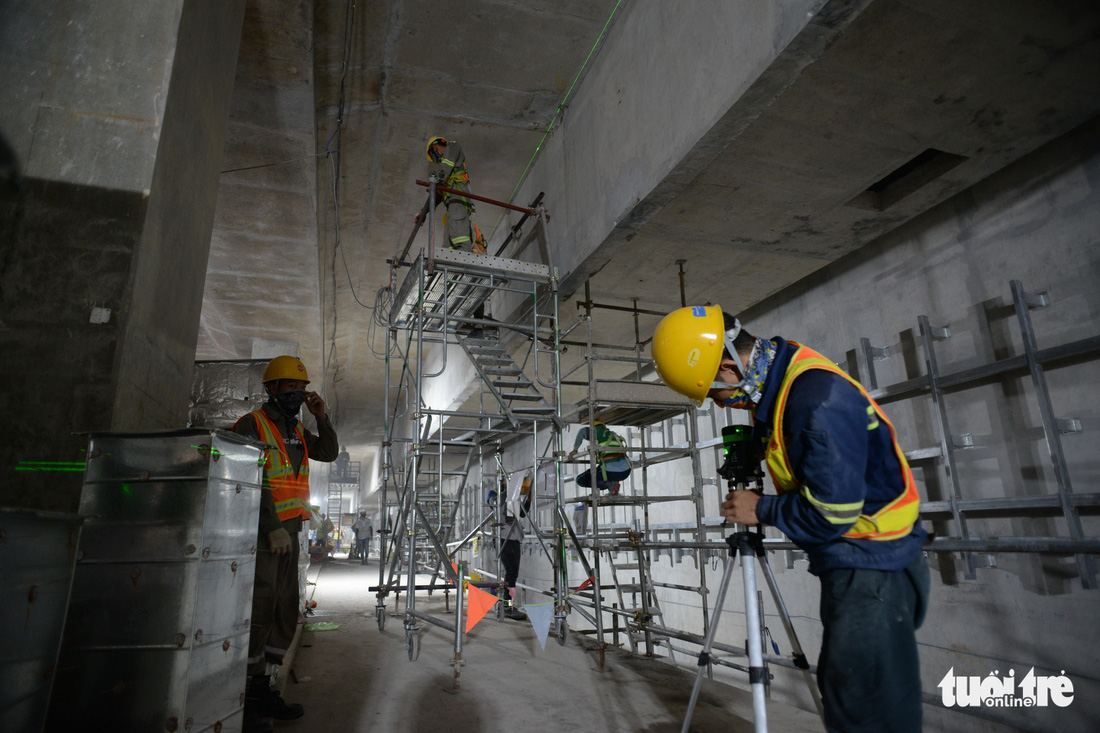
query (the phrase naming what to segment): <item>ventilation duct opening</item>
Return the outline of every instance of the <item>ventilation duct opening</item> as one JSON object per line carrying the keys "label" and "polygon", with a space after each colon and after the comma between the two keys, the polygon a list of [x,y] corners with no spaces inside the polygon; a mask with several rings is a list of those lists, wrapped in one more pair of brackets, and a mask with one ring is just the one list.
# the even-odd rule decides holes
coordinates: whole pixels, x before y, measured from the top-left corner
{"label": "ventilation duct opening", "polygon": [[967,159],[965,156],[961,156],[929,148],[874,183],[846,204],[858,208],[883,211],[914,192],[943,175]]}

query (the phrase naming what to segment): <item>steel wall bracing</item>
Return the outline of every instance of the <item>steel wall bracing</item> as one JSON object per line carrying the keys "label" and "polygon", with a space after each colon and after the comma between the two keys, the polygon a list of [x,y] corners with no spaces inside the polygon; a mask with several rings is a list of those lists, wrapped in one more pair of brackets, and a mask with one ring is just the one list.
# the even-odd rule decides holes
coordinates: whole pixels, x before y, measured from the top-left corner
{"label": "steel wall bracing", "polygon": [[[860,339],[871,397],[881,404],[925,396],[933,401],[938,445],[905,451],[910,462],[931,461],[948,479],[950,491],[946,500],[922,501],[921,516],[947,519],[954,527],[954,535],[937,537],[929,548],[934,551],[961,553],[966,578],[975,578],[975,553],[1030,552],[1073,554],[1083,588],[1096,589],[1095,553],[1100,552],[1100,538],[1087,535],[1081,523],[1079,509],[1100,505],[1100,493],[1073,494],[1070,472],[1063,448],[1063,437],[1083,432],[1079,420],[1056,418],[1045,376],[1046,365],[1077,359],[1095,359],[1100,353],[1100,336],[1095,335],[1055,347],[1039,350],[1030,311],[1051,306],[1047,293],[1029,294],[1020,281],[1011,281],[1010,288],[1024,353],[981,365],[946,371],[937,359],[936,342],[951,338],[950,326],[934,327],[927,316],[918,316],[921,349],[924,358],[925,374],[894,385],[879,388],[875,363],[891,356],[889,347],[874,347],[867,338]],[[1057,484],[1056,492],[1043,495],[1010,496],[1007,489],[1001,497],[967,497],[958,470],[967,449],[975,447],[972,435],[952,433],[948,390],[966,390],[1000,376],[1029,375],[1039,409],[1044,439]],[[1067,536],[975,538],[968,523],[968,513],[995,512],[1004,517],[1034,517],[1039,510],[1053,512],[1065,521]]]}

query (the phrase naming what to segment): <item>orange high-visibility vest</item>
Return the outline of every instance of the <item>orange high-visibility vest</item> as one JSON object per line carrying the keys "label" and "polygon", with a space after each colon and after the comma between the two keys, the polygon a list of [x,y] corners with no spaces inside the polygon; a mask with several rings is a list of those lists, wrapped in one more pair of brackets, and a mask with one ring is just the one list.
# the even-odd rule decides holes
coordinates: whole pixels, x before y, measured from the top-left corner
{"label": "orange high-visibility vest", "polygon": [[299,471],[296,475],[281,433],[261,409],[248,413],[254,418],[260,438],[263,442],[276,446],[277,450],[267,452],[263,475],[263,487],[272,491],[276,510],[281,521],[301,516],[304,521],[310,517],[309,506],[310,493],[309,484],[309,464],[308,449],[300,420],[296,423],[295,430],[302,444],[304,453]]}
{"label": "orange high-visibility vest", "polygon": [[[892,423],[862,385],[818,352],[794,342],[788,342],[796,349],[780,385],[773,412],[771,428],[772,434],[767,448],[766,462],[779,494],[797,489],[829,521],[835,524],[855,523],[843,536],[850,538],[880,540],[897,539],[909,535],[919,515],[919,496],[910,468],[898,443]],[[840,375],[859,390],[868,401],[868,431],[877,428],[880,421],[887,426],[901,470],[904,488],[900,495],[871,515],[862,513],[863,501],[852,504],[828,504],[813,497],[811,490],[796,478],[790,463],[782,428],[782,418],[791,387],[795,378],[809,369],[823,369]]]}

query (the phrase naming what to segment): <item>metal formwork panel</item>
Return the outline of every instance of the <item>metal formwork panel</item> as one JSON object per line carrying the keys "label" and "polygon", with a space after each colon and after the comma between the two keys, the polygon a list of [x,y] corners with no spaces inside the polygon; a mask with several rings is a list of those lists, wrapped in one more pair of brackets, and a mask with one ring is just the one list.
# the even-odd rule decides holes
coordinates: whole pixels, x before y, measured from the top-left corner
{"label": "metal formwork panel", "polygon": [[44,726],[69,598],[82,518],[76,515],[0,509],[0,731],[41,731]]}
{"label": "metal formwork panel", "polygon": [[49,721],[52,727],[99,725],[148,730],[239,730],[241,726],[264,445],[218,429],[165,432],[91,435],[80,511],[87,519],[80,545],[72,596]]}

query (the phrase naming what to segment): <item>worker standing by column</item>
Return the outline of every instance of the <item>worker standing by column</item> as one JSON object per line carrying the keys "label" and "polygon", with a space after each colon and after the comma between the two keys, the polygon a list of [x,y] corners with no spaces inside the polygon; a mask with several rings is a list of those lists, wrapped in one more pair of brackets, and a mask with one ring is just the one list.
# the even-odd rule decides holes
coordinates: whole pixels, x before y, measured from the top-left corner
{"label": "worker standing by column", "polygon": [[[444,219],[447,245],[451,248],[480,253],[485,253],[484,240],[470,218],[475,208],[469,199],[456,194],[444,193],[437,196],[437,205],[441,202],[447,207]],[[428,141],[426,155],[430,162],[440,167],[436,173],[438,184],[450,188],[471,193],[465,156],[461,146],[457,141],[450,141],[440,136],[431,136]],[[429,210],[429,201],[424,206],[414,220],[419,225],[425,221]]]}
{"label": "worker standing by column", "polygon": [[823,640],[817,671],[828,731],[921,731],[922,708],[920,673],[915,631],[923,621],[929,593],[929,573],[921,548],[928,535],[919,522],[919,498],[915,482],[888,418],[863,387],[817,351],[781,338],[755,338],[719,306],[695,306],[671,312],[657,327],[651,347],[659,375],[668,386],[701,405],[708,396],[719,406],[751,410],[754,435],[779,496],[763,496],[747,490],[729,492],[720,512],[729,521],[745,525],[767,524],[777,527],[808,555],[810,572],[820,578]]}
{"label": "worker standing by column", "polygon": [[[249,646],[244,722],[244,732],[272,730],[272,719],[291,720],[301,717],[304,711],[300,704],[288,705],[271,686],[270,665],[280,665],[294,637],[300,609],[298,573],[299,539],[303,521],[309,519],[309,459],[332,462],[338,455],[338,440],[334,429],[327,416],[324,400],[315,392],[305,391],[309,378],[304,365],[297,357],[279,356],[270,361],[262,378],[269,399],[260,408],[239,418],[233,431],[276,447],[267,453],[263,474]],[[316,419],[319,435],[315,436],[303,427],[297,416],[303,403]]]}

